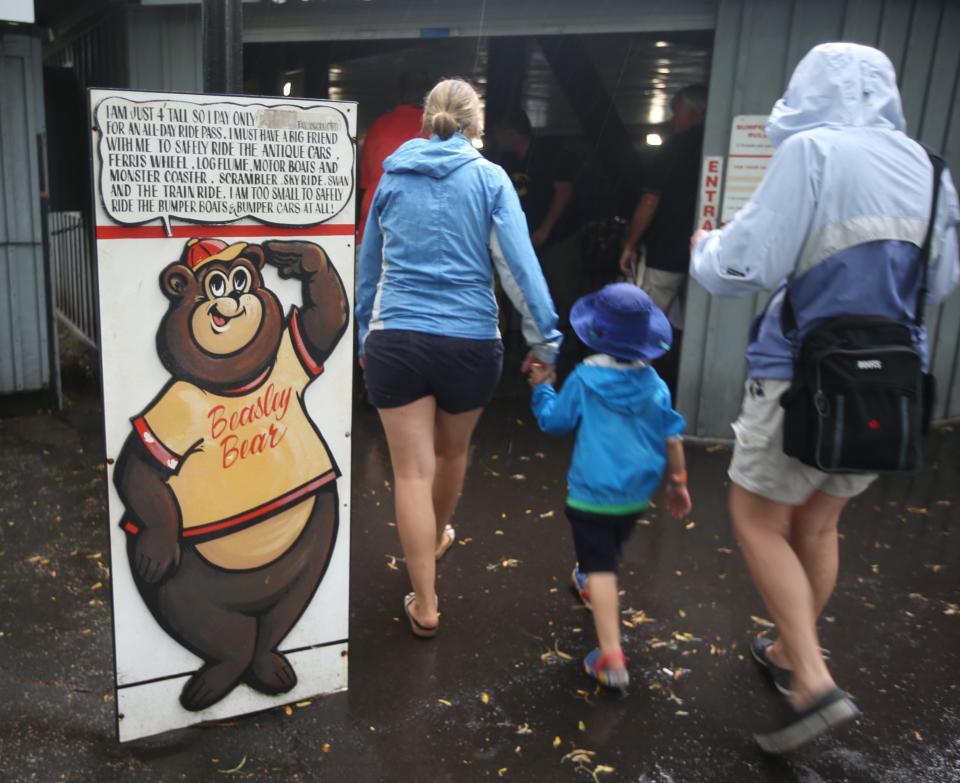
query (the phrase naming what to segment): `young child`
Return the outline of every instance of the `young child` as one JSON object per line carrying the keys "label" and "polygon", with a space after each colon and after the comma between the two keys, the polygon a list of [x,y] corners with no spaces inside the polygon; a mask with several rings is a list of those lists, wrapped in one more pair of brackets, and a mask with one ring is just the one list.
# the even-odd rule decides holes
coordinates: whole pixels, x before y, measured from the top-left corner
{"label": "young child", "polygon": [[687,489],[684,453],[680,436],[686,426],[682,416],[673,410],[667,386],[647,363],[671,349],[672,332],[667,318],[641,289],[628,283],[616,283],[579,299],[571,310],[570,323],[578,337],[597,353],[579,364],[566,380],[559,394],[553,389],[553,369],[536,363],[528,379],[533,389],[532,408],[542,431],[561,435],[576,429],[575,447],[568,475],[567,516],[571,524],[578,565],[573,571],[572,586],[586,606],[593,611],[599,646],[583,659],[586,673],[607,687],[625,689],[630,681],[621,645],[617,571],[622,549],[667,469],[666,505],[676,519],[690,513],[691,503]]}

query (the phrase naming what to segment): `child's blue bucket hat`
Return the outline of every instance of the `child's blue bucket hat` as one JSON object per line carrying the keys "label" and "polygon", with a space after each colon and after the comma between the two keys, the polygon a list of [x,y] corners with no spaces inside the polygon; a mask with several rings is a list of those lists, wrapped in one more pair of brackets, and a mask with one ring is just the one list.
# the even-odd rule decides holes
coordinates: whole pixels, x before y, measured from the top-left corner
{"label": "child's blue bucket hat", "polygon": [[626,360],[652,360],[669,351],[672,343],[672,331],[669,321],[662,311],[656,307],[648,295],[635,285],[627,283],[614,283],[578,299],[571,310],[570,323],[580,340],[596,351]]}

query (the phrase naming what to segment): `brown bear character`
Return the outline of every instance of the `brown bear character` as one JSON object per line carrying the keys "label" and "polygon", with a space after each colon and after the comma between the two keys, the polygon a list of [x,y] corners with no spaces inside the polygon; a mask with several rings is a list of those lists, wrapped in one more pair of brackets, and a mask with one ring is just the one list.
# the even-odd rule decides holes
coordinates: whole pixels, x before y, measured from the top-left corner
{"label": "brown bear character", "polygon": [[[290,662],[276,649],[309,604],[330,561],[338,528],[337,465],[303,405],[303,390],[323,372],[323,364],[347,329],[348,302],[342,281],[322,248],[309,242],[268,241],[260,245],[191,238],[180,260],[163,269],[159,285],[170,302],[156,337],[158,355],[172,377],[143,413],[138,416],[117,460],[114,481],[127,513],[121,524],[128,533],[128,556],[136,586],[156,620],[171,637],[205,661],[183,687],[179,701],[189,711],[203,710],[225,697],[240,681],[271,696],[291,690],[298,680]],[[266,263],[276,267],[282,278],[296,278],[302,283],[302,305],[284,316],[278,297],[264,285],[261,272]]]}

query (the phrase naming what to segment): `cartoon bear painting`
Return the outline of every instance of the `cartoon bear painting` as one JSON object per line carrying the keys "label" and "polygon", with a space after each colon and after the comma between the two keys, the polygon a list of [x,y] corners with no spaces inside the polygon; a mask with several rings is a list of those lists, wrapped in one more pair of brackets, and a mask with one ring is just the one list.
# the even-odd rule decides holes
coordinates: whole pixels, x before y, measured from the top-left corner
{"label": "cartoon bear painting", "polygon": [[[180,260],[163,269],[159,285],[170,303],[155,337],[159,358],[172,377],[146,409],[136,417],[116,464],[114,482],[127,513],[121,523],[128,536],[128,556],[135,584],[157,622],[172,638],[205,661],[184,685],[179,699],[185,710],[200,711],[219,701],[241,683],[272,696],[293,689],[297,673],[277,648],[311,601],[330,561],[338,529],[337,465],[303,404],[303,390],[323,372],[323,364],[347,329],[349,306],[342,281],[321,246],[303,241],[228,244],[218,239],[190,239]],[[301,282],[302,306],[284,314],[278,297],[265,286],[261,272],[266,263],[276,268],[281,278],[295,278]]]}

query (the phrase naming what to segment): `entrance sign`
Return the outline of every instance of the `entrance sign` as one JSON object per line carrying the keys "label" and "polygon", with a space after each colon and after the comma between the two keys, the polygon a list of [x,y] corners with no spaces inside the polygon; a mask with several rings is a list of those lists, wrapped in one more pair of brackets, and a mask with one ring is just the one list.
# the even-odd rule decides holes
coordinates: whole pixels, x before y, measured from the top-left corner
{"label": "entrance sign", "polygon": [[722,179],[724,156],[705,156],[702,163],[700,179],[697,219],[695,229],[710,231],[719,227],[720,201],[720,184]]}
{"label": "entrance sign", "polygon": [[120,741],[284,704],[346,687],[352,355],[348,331],[354,285],[355,104],[342,102],[96,90],[90,92],[104,412],[108,474],[118,725]]}
{"label": "entrance sign", "polygon": [[762,180],[774,151],[773,147],[765,133],[768,115],[740,115],[733,118],[728,159],[721,214],[722,225],[729,222],[740,208],[745,205]]}

